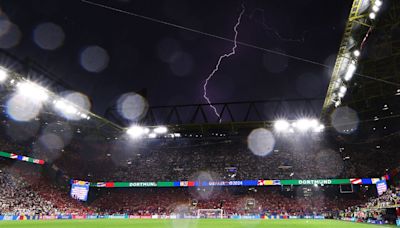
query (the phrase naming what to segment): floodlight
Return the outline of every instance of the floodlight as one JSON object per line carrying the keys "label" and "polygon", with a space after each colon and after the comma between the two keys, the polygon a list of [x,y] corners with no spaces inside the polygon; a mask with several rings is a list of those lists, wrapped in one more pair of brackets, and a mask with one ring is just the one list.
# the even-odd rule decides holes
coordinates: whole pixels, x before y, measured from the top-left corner
{"label": "floodlight", "polygon": [[84,113],[81,113],[80,116],[82,119],[87,119],[88,117],[88,115]]}
{"label": "floodlight", "polygon": [[18,93],[29,98],[33,99],[33,100],[42,102],[46,101],[49,97],[49,96],[46,90],[42,87],[34,83],[27,81],[25,82],[19,82],[17,85],[17,89]]}
{"label": "floodlight", "polygon": [[376,6],[380,7],[382,5],[382,1],[380,0],[376,0],[374,4]]}
{"label": "floodlight", "polygon": [[128,128],[127,133],[129,135],[133,138],[135,138],[139,137],[144,134],[144,131],[142,127],[138,126],[130,126],[132,127]]}
{"label": "floodlight", "polygon": [[168,132],[168,129],[167,128],[163,126],[158,126],[160,127],[156,127],[153,131],[154,131],[154,133],[160,134],[164,134]]}
{"label": "floodlight", "polygon": [[376,18],[376,13],[372,12],[369,14],[369,18],[373,20],[374,19]]}
{"label": "floodlight", "polygon": [[66,110],[65,108],[66,113],[71,114],[77,114],[78,110],[73,106],[71,105],[67,105]]}
{"label": "floodlight", "polygon": [[151,133],[147,136],[150,138],[156,138],[157,136],[157,134],[155,133]]}
{"label": "floodlight", "polygon": [[143,132],[144,134],[148,134],[150,131],[150,129],[148,128],[143,128]]}
{"label": "floodlight", "polygon": [[339,90],[339,92],[344,94],[345,92],[346,94],[347,88],[345,86],[341,86]]}
{"label": "floodlight", "polygon": [[275,130],[282,132],[280,131],[286,131],[290,126],[290,124],[285,120],[277,120],[276,122],[275,120],[274,126]]}
{"label": "floodlight", "polygon": [[315,128],[317,128],[319,124],[318,120],[314,119],[310,120],[309,119],[309,123],[310,127]]}
{"label": "floodlight", "polygon": [[297,121],[296,128],[300,130],[301,131],[306,131],[311,127],[310,120],[306,119],[301,119]]}
{"label": "floodlight", "polygon": [[372,11],[374,12],[378,12],[380,8],[379,6],[375,5],[372,7]]}
{"label": "floodlight", "polygon": [[314,132],[322,132],[325,128],[326,127],[322,124],[318,125],[318,126],[314,128]]}
{"label": "floodlight", "polygon": [[2,68],[0,68],[0,83],[5,81],[8,77],[8,75],[7,71]]}
{"label": "floodlight", "polygon": [[345,80],[348,81],[352,78],[356,70],[356,65],[353,63],[351,63],[348,67],[347,71],[344,77]]}
{"label": "floodlight", "polygon": [[353,50],[353,54],[355,57],[359,57],[360,55],[360,51],[359,50],[355,50],[354,52]]}

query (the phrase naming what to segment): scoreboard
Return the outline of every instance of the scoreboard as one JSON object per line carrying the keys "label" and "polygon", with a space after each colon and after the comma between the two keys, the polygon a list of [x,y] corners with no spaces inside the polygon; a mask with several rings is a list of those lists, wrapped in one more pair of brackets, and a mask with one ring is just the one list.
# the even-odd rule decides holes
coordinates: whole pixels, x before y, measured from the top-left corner
{"label": "scoreboard", "polygon": [[87,201],[88,194],[89,190],[89,182],[81,181],[75,181],[77,180],[73,181],[71,188],[70,196],[75,199],[82,201]]}

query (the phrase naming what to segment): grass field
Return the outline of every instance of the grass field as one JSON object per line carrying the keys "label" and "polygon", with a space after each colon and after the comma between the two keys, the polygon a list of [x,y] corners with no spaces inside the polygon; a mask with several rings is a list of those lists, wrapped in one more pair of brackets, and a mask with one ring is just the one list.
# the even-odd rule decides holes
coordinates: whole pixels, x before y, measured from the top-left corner
{"label": "grass field", "polygon": [[308,227],[315,228],[319,227],[328,228],[348,227],[352,228],[373,227],[394,227],[396,226],[382,225],[373,225],[331,220],[219,220],[157,220],[115,220],[106,219],[102,220],[61,220],[45,221],[41,220],[37,221],[0,221],[0,227],[3,228],[9,227],[14,228],[40,228],[44,227],[53,228],[76,228],[80,227],[87,228],[122,228],[126,227],[134,228],[138,227],[151,228],[161,227],[182,228],[212,228],[216,227],[227,228],[264,228],[296,227],[302,228]]}

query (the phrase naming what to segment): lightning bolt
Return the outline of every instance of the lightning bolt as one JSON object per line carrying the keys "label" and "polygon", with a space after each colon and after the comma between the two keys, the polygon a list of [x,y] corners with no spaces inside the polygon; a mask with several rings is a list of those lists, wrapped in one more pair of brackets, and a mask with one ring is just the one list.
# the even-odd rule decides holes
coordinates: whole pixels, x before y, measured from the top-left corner
{"label": "lightning bolt", "polygon": [[218,118],[218,119],[221,124],[222,119],[215,106],[213,105],[212,104],[210,99],[207,95],[207,87],[208,83],[219,69],[221,63],[223,59],[227,58],[235,54],[236,53],[237,43],[238,30],[237,29],[241,22],[241,19],[246,9],[243,3],[242,6],[241,4],[242,10],[238,17],[237,22],[234,27],[235,36],[234,37],[234,45],[229,53],[224,54],[220,56],[217,63],[215,67],[209,75],[205,80],[203,87],[204,92],[203,97],[206,100],[210,107]]}

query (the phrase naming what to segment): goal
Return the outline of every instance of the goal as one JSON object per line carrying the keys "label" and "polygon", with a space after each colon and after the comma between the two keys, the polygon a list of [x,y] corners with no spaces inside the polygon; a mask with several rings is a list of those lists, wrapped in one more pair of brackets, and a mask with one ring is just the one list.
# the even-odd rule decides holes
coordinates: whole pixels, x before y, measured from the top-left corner
{"label": "goal", "polygon": [[219,218],[223,219],[223,209],[198,209],[197,214],[197,218],[214,218],[212,219]]}

